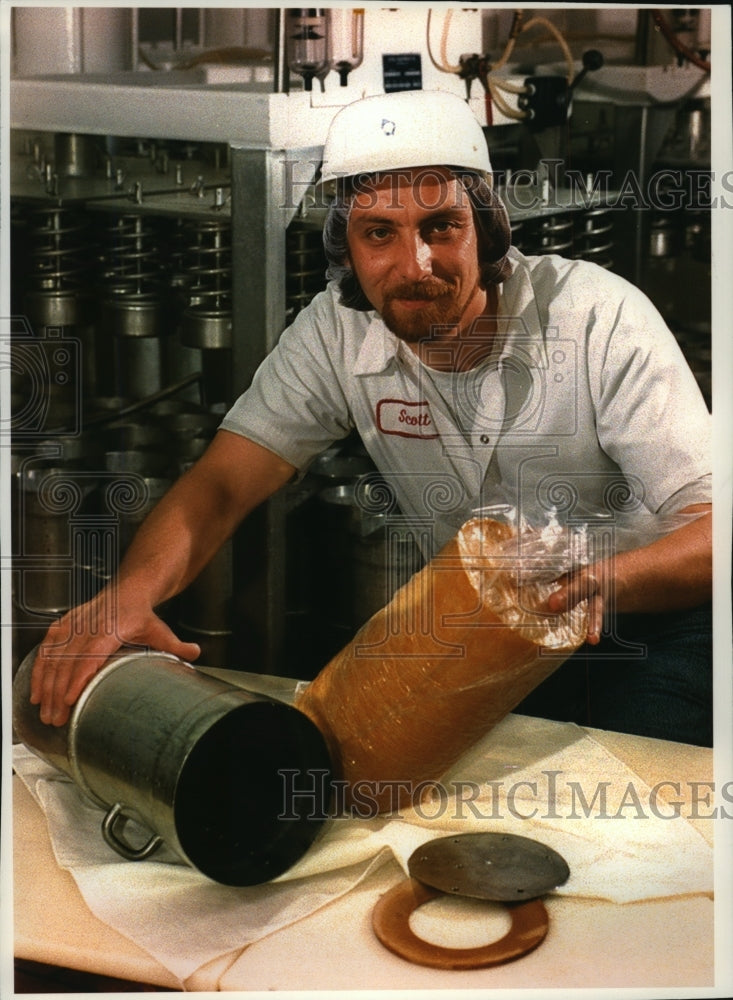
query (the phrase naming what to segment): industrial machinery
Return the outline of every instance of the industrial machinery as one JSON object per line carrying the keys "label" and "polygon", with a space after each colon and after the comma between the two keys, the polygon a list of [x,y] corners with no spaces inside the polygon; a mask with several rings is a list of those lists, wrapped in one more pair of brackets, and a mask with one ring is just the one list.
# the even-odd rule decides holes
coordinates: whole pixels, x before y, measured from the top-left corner
{"label": "industrial machinery", "polygon": [[[107,581],[137,524],[159,496],[204,449],[218,422],[292,318],[325,284],[320,232],[324,210],[313,189],[327,127],[339,107],[369,93],[420,88],[448,90],[465,97],[484,126],[516,243],[524,252],[582,257],[618,271],[644,287],[676,328],[705,392],[709,392],[710,314],[702,294],[694,315],[677,298],[681,271],[692,267],[699,287],[710,287],[710,221],[703,177],[710,172],[709,11],[586,10],[526,11],[405,7],[399,8],[13,8],[10,93],[11,330],[3,349],[11,382],[14,524],[12,541],[14,657],[19,662],[54,617]],[[164,615],[183,636],[203,643],[204,659],[221,666],[311,676],[419,563],[415,542],[396,514],[354,488],[374,471],[359,441],[351,439],[317,459],[307,477],[270,500]],[[648,194],[662,172],[666,181],[646,204],[631,204],[639,192]],[[314,559],[326,538],[333,560]]]}

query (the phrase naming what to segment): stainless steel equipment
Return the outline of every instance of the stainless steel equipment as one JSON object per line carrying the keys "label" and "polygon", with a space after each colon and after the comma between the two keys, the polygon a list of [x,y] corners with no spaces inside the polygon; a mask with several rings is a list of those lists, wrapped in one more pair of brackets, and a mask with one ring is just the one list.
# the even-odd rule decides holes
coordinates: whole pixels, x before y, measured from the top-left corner
{"label": "stainless steel equipment", "polygon": [[[286,871],[309,849],[328,815],[331,763],[321,734],[306,716],[285,703],[229,685],[163,653],[121,653],[111,659],[87,686],[63,728],[41,724],[37,707],[29,703],[30,679],[35,650],[20,666],[13,685],[13,725],[17,738],[74,780],[85,796],[106,811],[100,827],[108,845],[128,860],[143,860],[164,844],[207,877],[227,885],[246,886],[268,881]],[[131,820],[142,826],[143,842],[134,842],[126,825]],[[307,795],[288,794],[302,788]]]}

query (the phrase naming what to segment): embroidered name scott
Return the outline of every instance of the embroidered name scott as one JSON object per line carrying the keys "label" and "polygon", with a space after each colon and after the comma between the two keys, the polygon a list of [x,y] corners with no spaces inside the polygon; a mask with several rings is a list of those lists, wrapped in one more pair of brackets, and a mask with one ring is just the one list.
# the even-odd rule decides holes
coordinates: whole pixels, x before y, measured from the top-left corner
{"label": "embroidered name scott", "polygon": [[376,409],[377,428],[383,433],[405,437],[425,439],[438,438],[427,401],[413,402],[394,399],[383,399],[378,402]]}

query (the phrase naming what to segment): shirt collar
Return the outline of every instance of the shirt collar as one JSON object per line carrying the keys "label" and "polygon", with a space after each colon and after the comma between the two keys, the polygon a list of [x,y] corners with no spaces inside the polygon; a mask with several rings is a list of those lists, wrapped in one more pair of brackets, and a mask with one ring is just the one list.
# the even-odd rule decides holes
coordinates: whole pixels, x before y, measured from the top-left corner
{"label": "shirt collar", "polygon": [[544,331],[527,258],[514,247],[510,247],[508,259],[512,269],[509,277],[501,288],[499,311],[500,322],[504,318],[505,339],[501,352],[502,357],[518,355],[524,358],[530,357],[534,363],[544,367],[547,363],[547,347],[545,341],[546,334],[551,335],[551,331]]}
{"label": "shirt collar", "polygon": [[366,315],[371,317],[366,330],[365,336],[358,354],[354,369],[354,375],[363,375],[378,374],[386,370],[392,361],[399,357],[405,357],[412,352],[387,327],[379,314],[374,311]]}

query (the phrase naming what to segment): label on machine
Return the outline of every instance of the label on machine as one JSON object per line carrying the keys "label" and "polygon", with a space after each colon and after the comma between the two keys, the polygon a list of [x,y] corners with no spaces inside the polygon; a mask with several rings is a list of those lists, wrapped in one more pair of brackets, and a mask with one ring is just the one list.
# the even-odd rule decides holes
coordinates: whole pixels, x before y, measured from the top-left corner
{"label": "label on machine", "polygon": [[408,53],[406,54],[386,54],[382,56],[383,66],[383,80],[385,93],[401,91],[422,89],[422,74],[421,57],[419,53]]}

